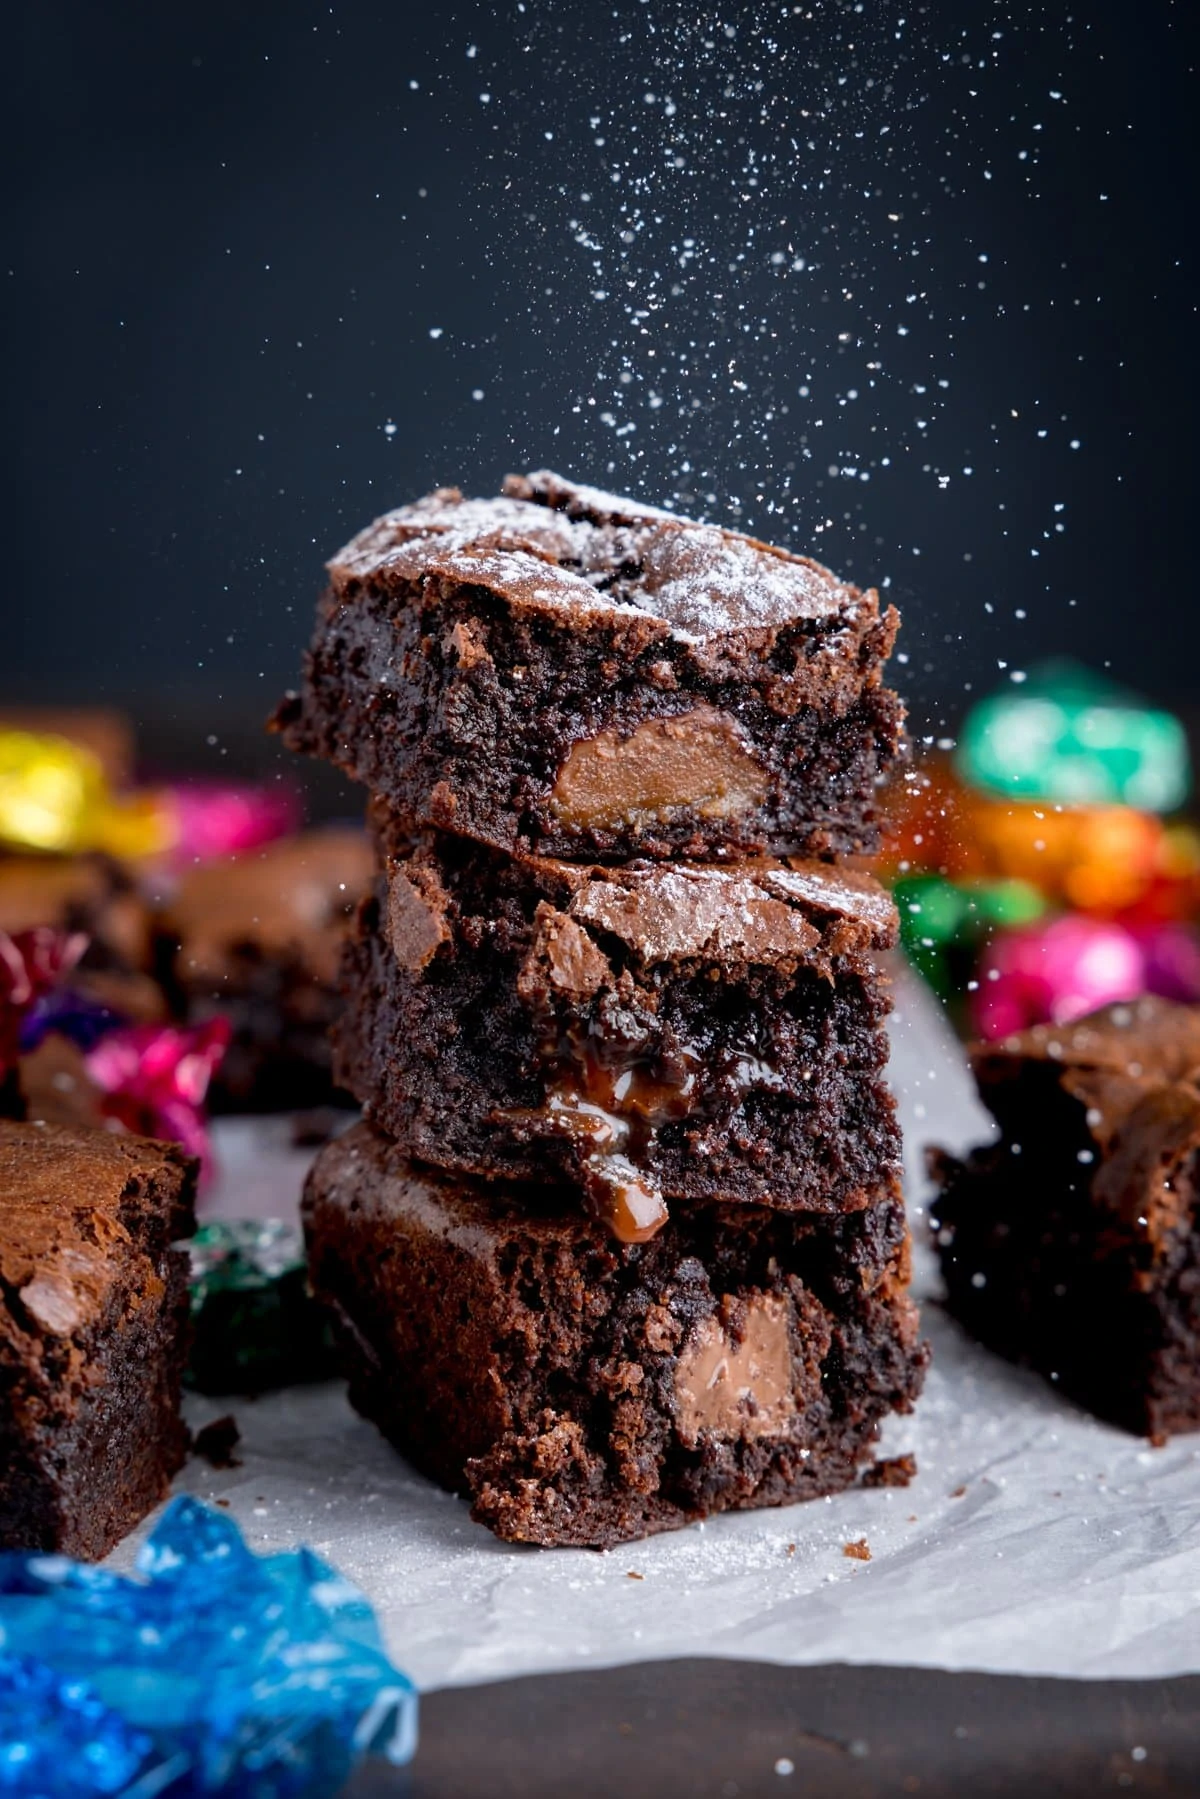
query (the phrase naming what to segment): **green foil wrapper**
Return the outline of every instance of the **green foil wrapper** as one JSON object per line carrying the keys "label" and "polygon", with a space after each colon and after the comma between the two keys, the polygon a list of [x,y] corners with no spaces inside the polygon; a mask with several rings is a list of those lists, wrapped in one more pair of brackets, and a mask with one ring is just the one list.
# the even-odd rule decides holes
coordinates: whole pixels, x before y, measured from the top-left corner
{"label": "green foil wrapper", "polygon": [[191,1260],[192,1348],[186,1384],[209,1395],[248,1394],[331,1377],[336,1371],[327,1324],[309,1291],[302,1233],[297,1227],[278,1220],[222,1220],[203,1225],[187,1245]]}
{"label": "green foil wrapper", "polygon": [[1050,663],[1031,673],[1026,681],[975,705],[964,724],[956,756],[957,772],[968,784],[1015,799],[1040,800],[1063,805],[1124,806],[1156,813],[1169,813],[1184,804],[1191,784],[1185,729],[1173,715],[1148,705],[1086,669],[1071,663]]}
{"label": "green foil wrapper", "polygon": [[1031,884],[1018,880],[958,882],[936,875],[914,875],[895,882],[893,892],[899,914],[901,942],[909,959],[943,1001],[952,1002],[964,996],[984,945],[998,929],[1027,924],[1042,916],[1047,908],[1045,899]]}

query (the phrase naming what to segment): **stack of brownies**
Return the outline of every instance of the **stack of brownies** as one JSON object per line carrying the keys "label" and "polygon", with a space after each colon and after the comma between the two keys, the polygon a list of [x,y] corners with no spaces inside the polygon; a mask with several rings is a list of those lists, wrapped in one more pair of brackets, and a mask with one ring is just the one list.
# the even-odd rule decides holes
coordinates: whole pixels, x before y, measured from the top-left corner
{"label": "stack of brownies", "polygon": [[869,1463],[881,1420],[916,1397],[927,1358],[910,1298],[895,1105],[884,1081],[892,902],[854,859],[876,847],[875,786],[898,750],[902,711],[881,678],[897,617],[813,562],[539,473],[507,481],[503,498],[473,502],[448,489],[378,520],[333,561],[301,692],[285,700],[276,722],[292,747],[327,758],[368,787],[379,869],[345,956],[335,1063],[367,1116],[317,1157],[304,1201],[313,1285],[333,1315],[356,1406],[428,1474],[471,1497],[475,1517],[509,1540],[604,1546],[730,1509],[779,1504],[844,1488]]}

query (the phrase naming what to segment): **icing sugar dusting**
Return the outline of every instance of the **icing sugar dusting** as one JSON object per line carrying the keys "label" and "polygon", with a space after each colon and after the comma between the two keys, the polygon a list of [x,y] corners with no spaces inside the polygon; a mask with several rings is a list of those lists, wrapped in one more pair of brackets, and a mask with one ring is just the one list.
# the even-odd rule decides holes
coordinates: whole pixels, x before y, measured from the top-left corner
{"label": "icing sugar dusting", "polygon": [[[899,661],[906,687],[943,688],[946,656],[977,682],[984,668],[1021,676],[1010,642],[1048,592],[1073,607],[1068,520],[1085,474],[1069,478],[1080,449],[1080,385],[1094,360],[1066,326],[1093,333],[1105,297],[1079,249],[1109,229],[1108,181],[1077,173],[1099,144],[1079,105],[1081,85],[1098,80],[1112,39],[1079,9],[1031,14],[1001,1],[974,9],[828,0],[743,6],[633,0],[571,10],[547,0],[516,0],[512,62],[474,63],[495,143],[497,179],[487,198],[510,229],[489,257],[497,308],[521,321],[528,382],[504,368],[504,430],[520,451],[689,513],[820,554],[859,582],[922,596],[925,620],[911,607]],[[1053,293],[1037,284],[1038,256],[1050,238],[1063,257]],[[1047,216],[1069,205],[1075,225],[1066,235]],[[1113,144],[1131,127],[1114,117]]]}
{"label": "icing sugar dusting", "polygon": [[[754,517],[765,535],[812,543],[839,524],[845,503],[862,513],[858,488],[890,469],[897,446],[884,441],[879,427],[897,387],[911,393],[912,439],[926,438],[946,405],[950,368],[922,371],[907,343],[915,308],[923,314],[922,244],[912,190],[912,119],[925,104],[941,58],[927,19],[913,27],[900,7],[831,0],[750,8],[668,0],[598,9],[574,23],[546,0],[526,0],[515,19],[528,73],[521,94],[542,127],[513,146],[513,184],[526,199],[513,261],[540,337],[559,374],[568,467],[601,467],[617,484],[668,497],[673,508],[737,524]],[[895,316],[895,264],[908,255],[916,265],[901,317]],[[543,175],[531,202],[531,162]]]}
{"label": "icing sugar dusting", "polygon": [[833,618],[848,624],[856,615],[861,596],[814,562],[779,552],[721,528],[690,523],[653,508],[642,509],[589,488],[576,488],[554,476],[539,477],[554,506],[506,496],[493,501],[463,500],[447,489],[383,517],[352,541],[329,566],[336,583],[378,576],[418,581],[430,570],[462,581],[492,584],[517,604],[589,610],[633,610],[664,624],[678,637],[693,642],[732,631],[779,627],[790,621]]}
{"label": "icing sugar dusting", "polygon": [[562,515],[509,498],[483,499],[462,498],[454,489],[443,489],[418,501],[390,511],[354,537],[327,565],[336,578],[362,578],[393,563],[410,543],[436,541],[440,553],[450,553],[486,543],[536,550],[560,562],[581,561],[587,529]]}

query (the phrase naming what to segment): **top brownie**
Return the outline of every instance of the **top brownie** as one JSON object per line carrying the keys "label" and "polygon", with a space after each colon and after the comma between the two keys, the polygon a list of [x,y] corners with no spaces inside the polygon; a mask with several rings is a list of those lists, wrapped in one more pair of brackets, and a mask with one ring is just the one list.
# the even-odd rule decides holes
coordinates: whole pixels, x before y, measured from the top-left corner
{"label": "top brownie", "polygon": [[880,677],[899,622],[896,613],[813,562],[748,538],[540,474],[507,479],[503,497],[480,502],[448,488],[381,518],[334,558],[300,692],[286,697],[274,720],[291,747],[326,758],[363,783],[401,819],[514,850],[574,860],[761,852],[827,857],[872,851],[878,843],[875,786],[899,750],[903,709]]}

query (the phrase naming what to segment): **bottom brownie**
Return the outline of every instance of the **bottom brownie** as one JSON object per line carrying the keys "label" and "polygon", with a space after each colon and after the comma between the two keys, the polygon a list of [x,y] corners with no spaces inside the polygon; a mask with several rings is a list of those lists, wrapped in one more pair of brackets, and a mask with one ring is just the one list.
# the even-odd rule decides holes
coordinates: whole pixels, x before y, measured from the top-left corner
{"label": "bottom brownie", "polygon": [[174,1145],[97,1130],[0,1123],[0,1548],[34,1548],[98,1560],[158,1502],[184,1458],[187,1436],[178,1412],[188,1332],[188,1261],[171,1243],[191,1228],[196,1164]]}
{"label": "bottom brownie", "polygon": [[833,1492],[852,1482],[889,1411],[908,1411],[920,1388],[928,1355],[907,1290],[909,1246],[902,1206],[893,1196],[843,1217],[786,1213],[741,1205],[683,1210],[649,1243],[623,1245],[569,1202],[547,1212],[544,1190],[475,1185],[416,1169],[368,1125],[359,1125],[322,1149],[310,1175],[304,1205],[312,1286],[331,1311],[354,1402],[423,1472],[471,1498],[473,1516],[504,1538],[547,1545],[610,1546],[726,1510],[784,1504]]}

